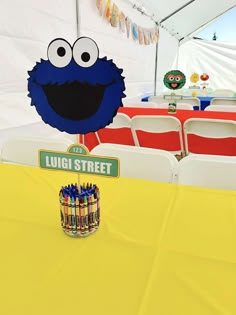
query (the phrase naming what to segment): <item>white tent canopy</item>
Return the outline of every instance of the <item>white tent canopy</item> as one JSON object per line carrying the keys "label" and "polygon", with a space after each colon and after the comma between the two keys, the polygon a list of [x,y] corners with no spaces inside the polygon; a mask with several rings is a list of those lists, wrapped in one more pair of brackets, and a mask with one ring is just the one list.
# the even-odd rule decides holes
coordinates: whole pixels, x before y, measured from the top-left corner
{"label": "white tent canopy", "polygon": [[236,5],[236,1],[234,0],[214,1],[216,0],[170,0],[169,1],[163,0],[146,0],[144,1],[139,1],[140,6],[147,9],[150,12],[154,13],[154,19],[159,23],[166,29],[174,36],[179,40],[183,39],[191,34],[200,28],[205,25]]}
{"label": "white tent canopy", "polygon": [[[100,57],[105,56],[112,58],[117,65],[124,69],[126,88],[127,101],[135,97],[140,99],[142,95],[153,94],[155,89],[159,92],[164,90],[163,79],[164,74],[174,66],[179,52],[178,67],[183,69],[188,76],[190,69],[208,72],[207,65],[207,59],[205,64],[195,62],[190,58],[198,58],[197,52],[189,54],[192,44],[197,47],[194,41],[190,41],[182,45],[184,38],[199,28],[229,9],[236,5],[236,0],[215,1],[211,0],[204,1],[200,0],[191,1],[171,0],[167,3],[163,0],[150,0],[140,1],[122,0],[110,1],[116,3],[123,12],[139,25],[145,28],[155,27],[155,21],[160,24],[160,37],[158,45],[139,45],[116,28],[111,27],[107,21],[99,15],[96,5],[96,0],[38,0],[0,0],[0,38],[1,42],[0,59],[0,130],[6,135],[8,129],[30,126],[34,123],[39,123],[54,135],[56,130],[44,124],[34,108],[30,106],[30,100],[27,96],[27,71],[31,69],[40,58],[47,59],[47,46],[52,39],[59,37],[66,38],[72,45],[78,36],[90,36],[97,42],[100,52]],[[234,54],[232,52],[230,80],[233,86],[233,73],[236,68]],[[217,79],[215,86],[221,81]],[[219,67],[219,72],[225,70]],[[220,59],[220,53],[218,48],[218,56]],[[204,52],[200,56],[204,59]],[[158,56],[157,64],[155,61]]]}

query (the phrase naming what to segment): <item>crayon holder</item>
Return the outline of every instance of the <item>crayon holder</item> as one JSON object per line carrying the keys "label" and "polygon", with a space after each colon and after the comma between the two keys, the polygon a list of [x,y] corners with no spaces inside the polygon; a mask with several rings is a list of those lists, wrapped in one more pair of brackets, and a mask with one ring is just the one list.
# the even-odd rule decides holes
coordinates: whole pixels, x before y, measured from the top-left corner
{"label": "crayon holder", "polygon": [[84,237],[90,235],[96,231],[99,227],[100,223],[100,193],[97,185],[87,184],[87,186],[84,185],[79,188],[75,185],[70,185],[62,187],[59,193],[60,210],[61,226],[64,232],[68,235],[72,237]]}

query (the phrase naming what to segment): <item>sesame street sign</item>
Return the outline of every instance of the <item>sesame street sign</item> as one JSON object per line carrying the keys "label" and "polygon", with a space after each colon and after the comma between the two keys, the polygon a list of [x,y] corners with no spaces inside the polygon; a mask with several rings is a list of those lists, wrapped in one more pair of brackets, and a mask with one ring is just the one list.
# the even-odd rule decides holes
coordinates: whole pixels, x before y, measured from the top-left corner
{"label": "sesame street sign", "polygon": [[39,166],[42,168],[54,170],[60,170],[73,172],[90,174],[106,176],[113,177],[119,177],[119,160],[115,158],[111,158],[105,157],[95,156],[88,154],[87,148],[81,145],[73,145],[68,148],[67,152],[61,152],[41,150],[39,152]]}

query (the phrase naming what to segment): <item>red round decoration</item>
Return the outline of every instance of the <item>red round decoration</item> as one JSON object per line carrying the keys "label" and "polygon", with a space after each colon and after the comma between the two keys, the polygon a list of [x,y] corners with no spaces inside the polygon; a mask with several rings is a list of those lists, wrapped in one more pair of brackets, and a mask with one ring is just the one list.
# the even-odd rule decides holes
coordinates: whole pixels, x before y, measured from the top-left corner
{"label": "red round decoration", "polygon": [[205,73],[203,73],[200,77],[201,80],[203,81],[207,81],[209,79],[209,75]]}

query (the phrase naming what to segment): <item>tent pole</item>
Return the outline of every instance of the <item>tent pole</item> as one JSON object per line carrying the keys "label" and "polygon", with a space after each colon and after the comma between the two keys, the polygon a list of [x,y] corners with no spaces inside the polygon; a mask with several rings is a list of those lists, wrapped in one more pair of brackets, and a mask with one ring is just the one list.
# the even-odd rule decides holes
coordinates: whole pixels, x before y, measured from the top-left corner
{"label": "tent pole", "polygon": [[78,39],[80,35],[79,18],[79,0],[76,0],[76,33]]}
{"label": "tent pole", "polygon": [[154,96],[156,96],[156,92],[157,76],[157,71],[158,55],[158,41],[156,44],[155,62],[155,69],[154,84]]}

